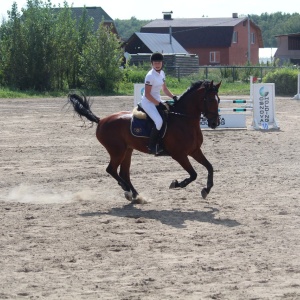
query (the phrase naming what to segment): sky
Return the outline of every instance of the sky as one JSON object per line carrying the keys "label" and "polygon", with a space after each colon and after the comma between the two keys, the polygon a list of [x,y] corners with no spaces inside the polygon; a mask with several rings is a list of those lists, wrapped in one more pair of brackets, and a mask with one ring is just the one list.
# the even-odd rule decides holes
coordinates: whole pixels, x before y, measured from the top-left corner
{"label": "sky", "polygon": [[[149,1],[139,0],[66,0],[69,6],[77,7],[92,6],[102,7],[107,14],[113,19],[120,19],[124,20],[133,17],[139,20],[147,20],[162,19],[163,16],[162,12],[166,12],[173,11],[172,18],[196,18],[207,17],[211,18],[228,17],[232,17],[232,13],[236,13],[240,16],[245,16],[249,14],[253,14],[260,15],[264,13],[272,14],[277,12],[288,13],[300,13],[299,6],[295,5],[295,0],[286,0],[283,2],[271,0],[254,0],[250,1],[232,0],[210,0],[212,1],[188,0],[175,1],[169,0],[153,0]],[[7,18],[7,10],[11,10],[12,5],[15,1],[18,6],[18,10],[21,11],[21,8],[26,8],[27,0],[1,0],[0,9],[0,16],[1,20]],[[64,0],[51,0],[51,3],[56,6],[63,6]]]}

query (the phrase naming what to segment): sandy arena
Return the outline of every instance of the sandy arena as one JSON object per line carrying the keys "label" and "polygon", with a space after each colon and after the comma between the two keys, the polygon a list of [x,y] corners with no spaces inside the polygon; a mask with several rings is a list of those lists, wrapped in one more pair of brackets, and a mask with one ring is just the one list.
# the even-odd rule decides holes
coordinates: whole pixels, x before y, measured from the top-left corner
{"label": "sandy arena", "polygon": [[[221,130],[204,130],[203,152],[215,168],[215,184],[205,201],[199,193],[206,183],[206,169],[190,159],[198,174],[197,180],[184,189],[169,190],[172,179],[182,180],[187,177],[186,172],[170,157],[157,157],[135,152],[132,159],[131,174],[133,185],[149,203],[144,205],[132,204],[126,200],[120,187],[105,171],[110,158],[95,136],[95,128],[83,128],[80,120],[71,109],[64,108],[67,98],[43,99],[0,99],[0,152],[1,156],[0,165],[0,299],[108,299],[125,300],[201,299],[237,300],[276,299],[300,300],[300,151],[300,101],[276,97],[276,116],[280,127],[279,131]],[[132,110],[133,97],[117,96],[113,97],[95,97],[92,109],[99,118],[121,110]]]}

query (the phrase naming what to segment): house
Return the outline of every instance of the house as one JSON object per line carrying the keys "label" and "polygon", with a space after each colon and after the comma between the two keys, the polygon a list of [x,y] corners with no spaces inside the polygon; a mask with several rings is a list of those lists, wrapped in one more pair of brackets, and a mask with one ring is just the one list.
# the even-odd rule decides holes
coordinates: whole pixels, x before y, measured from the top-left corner
{"label": "house", "polygon": [[279,59],[279,64],[282,64],[281,65],[285,63],[297,65],[300,65],[300,33],[296,33],[292,34],[288,34],[280,35],[275,36],[277,40],[277,46],[278,46],[277,50],[274,55],[275,60]]}
{"label": "house", "polygon": [[198,57],[194,54],[189,54],[177,41],[172,35],[168,34],[146,33],[135,32],[128,40],[124,45],[125,57],[129,58],[129,63],[131,64],[138,65],[146,62],[150,64],[150,57],[152,53],[156,52],[160,52],[164,54],[164,63],[169,73],[175,76],[179,76],[178,71],[182,75],[189,75],[196,72],[195,66],[198,65]]}
{"label": "house", "polygon": [[259,64],[259,48],[263,48],[263,41],[260,28],[253,22],[246,17],[239,18],[235,12],[231,18],[184,18],[172,19],[171,14],[164,14],[164,18],[152,21],[141,28],[141,33],[170,33],[189,53],[198,55],[199,61],[199,65],[245,65],[249,60],[252,65]]}

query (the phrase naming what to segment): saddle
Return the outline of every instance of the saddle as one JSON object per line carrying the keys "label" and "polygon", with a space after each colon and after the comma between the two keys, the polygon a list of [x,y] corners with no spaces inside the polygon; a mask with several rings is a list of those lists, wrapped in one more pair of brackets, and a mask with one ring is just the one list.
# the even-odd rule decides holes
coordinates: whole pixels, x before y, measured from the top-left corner
{"label": "saddle", "polygon": [[[150,136],[151,131],[154,125],[155,125],[153,121],[147,114],[140,105],[139,103],[133,110],[132,115],[131,123],[130,126],[130,130],[133,136],[140,137],[149,138]],[[161,138],[163,138],[166,132],[167,128],[167,114],[164,112],[160,112],[161,115],[163,119],[163,125],[161,131]]]}

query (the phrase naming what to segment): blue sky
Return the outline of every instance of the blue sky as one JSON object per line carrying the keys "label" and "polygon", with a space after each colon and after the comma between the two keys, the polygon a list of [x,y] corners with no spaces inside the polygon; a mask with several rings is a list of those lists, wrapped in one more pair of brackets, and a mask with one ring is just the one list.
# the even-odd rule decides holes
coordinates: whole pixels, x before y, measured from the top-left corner
{"label": "blue sky", "polygon": [[[234,0],[216,0],[212,1],[186,0],[184,1],[158,0],[145,1],[141,0],[67,0],[69,6],[79,7],[88,6],[100,6],[114,19],[129,19],[135,17],[140,20],[161,19],[163,11],[173,11],[172,18],[196,18],[207,17],[211,18],[218,17],[231,17],[233,13],[238,13],[239,16],[244,16],[250,14],[255,14],[260,15],[263,13],[271,14],[276,12],[289,13],[300,13],[299,6],[295,5],[295,0],[286,0],[283,2],[271,0],[248,1]],[[11,9],[13,2],[16,2],[20,11],[22,7],[26,7],[27,0],[2,0],[0,7],[0,19],[7,17],[6,11]],[[52,0],[51,3],[56,6],[63,5],[63,0]]]}

